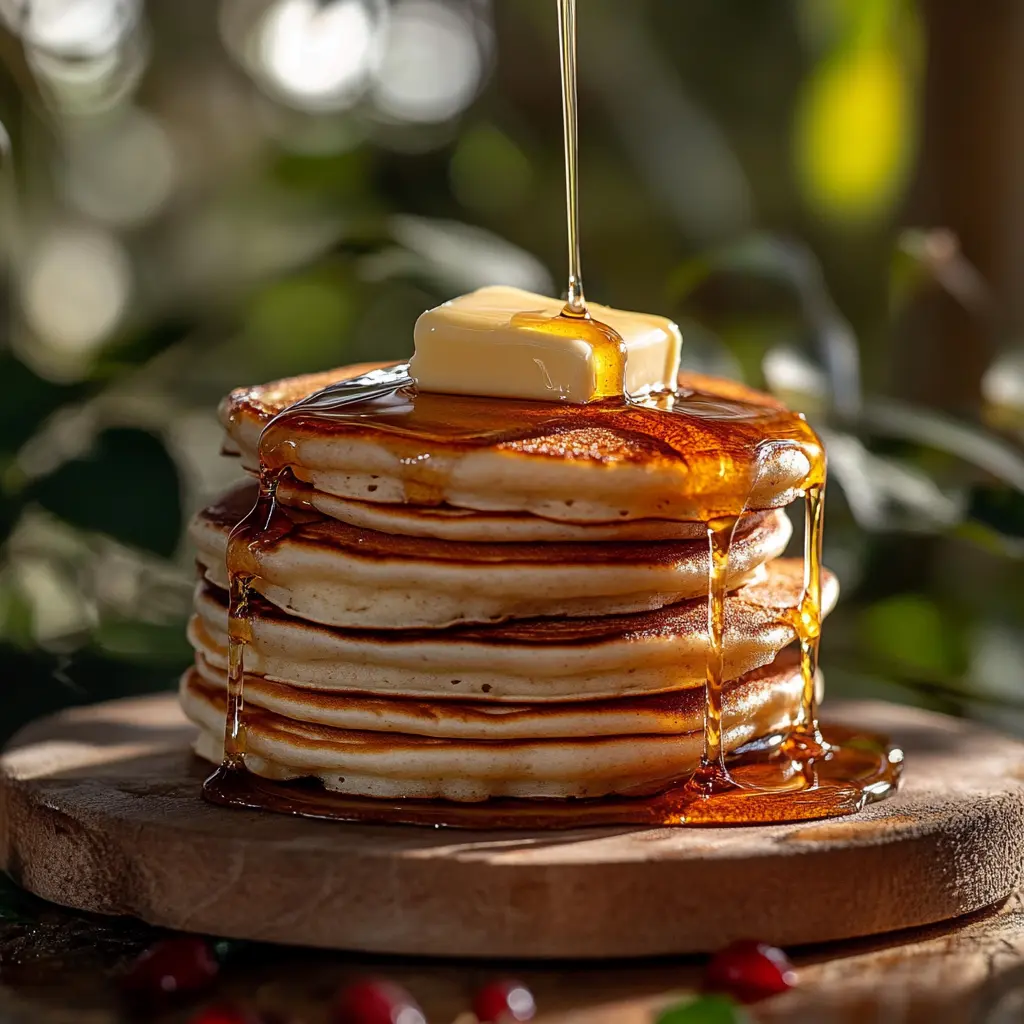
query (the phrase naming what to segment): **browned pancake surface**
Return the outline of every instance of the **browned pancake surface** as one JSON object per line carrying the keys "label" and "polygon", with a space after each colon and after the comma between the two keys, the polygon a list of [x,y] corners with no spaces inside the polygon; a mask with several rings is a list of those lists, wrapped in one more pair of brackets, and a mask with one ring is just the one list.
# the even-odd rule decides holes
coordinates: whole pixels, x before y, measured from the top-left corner
{"label": "browned pancake surface", "polygon": [[[760,420],[785,411],[785,406],[770,396],[741,384],[686,372],[679,377],[679,392],[697,394],[696,416],[653,415],[653,408],[601,404],[577,405],[513,400],[482,400],[476,397],[397,390],[394,394],[355,404],[343,417],[327,417],[295,411],[289,414],[288,431],[299,441],[342,433],[351,438],[377,438],[390,435],[392,446],[410,438],[453,450],[488,446],[535,457],[595,463],[645,463],[690,452],[696,461],[758,442],[763,428]],[[301,376],[232,392],[221,405],[221,419],[229,433],[242,421],[263,428],[274,416],[311,394],[337,382],[352,379],[380,366],[360,364],[325,373]]]}
{"label": "browned pancake surface", "polygon": [[[706,550],[706,541],[548,542],[511,542],[497,543],[454,541],[387,533],[349,525],[316,513],[279,505],[276,511],[274,528],[266,543],[285,539],[328,551],[342,551],[351,556],[374,560],[425,561],[472,564],[633,564],[670,567],[683,559],[701,558]],[[255,505],[257,494],[256,483],[247,483],[238,487],[200,513],[200,520],[227,534]],[[737,529],[733,544],[742,545],[747,538],[754,545],[768,540],[774,521],[771,512],[748,513]]]}
{"label": "browned pancake surface", "polygon": [[[421,642],[445,645],[457,641],[529,646],[596,646],[605,643],[705,634],[707,627],[707,599],[693,599],[655,610],[631,614],[554,619],[541,618],[478,626],[459,625],[443,629],[361,630],[314,625],[287,615],[255,593],[250,599],[253,612],[264,620],[287,622],[323,633],[334,633],[352,640],[383,645]],[[803,562],[798,559],[776,559],[771,565],[766,580],[745,585],[726,598],[727,623],[744,622],[752,635],[787,618],[799,603],[803,588]],[[205,581],[201,586],[206,597],[227,608],[227,592]],[[823,583],[826,589],[834,585],[834,575],[823,569]]]}

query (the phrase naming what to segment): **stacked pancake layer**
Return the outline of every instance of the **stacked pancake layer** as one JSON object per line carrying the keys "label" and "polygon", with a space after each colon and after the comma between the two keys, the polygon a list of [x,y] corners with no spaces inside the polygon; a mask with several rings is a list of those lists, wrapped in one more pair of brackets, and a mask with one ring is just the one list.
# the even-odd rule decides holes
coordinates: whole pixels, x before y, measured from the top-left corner
{"label": "stacked pancake layer", "polygon": [[[585,797],[650,794],[694,770],[701,751],[706,664],[708,549],[704,525],[687,515],[686,480],[656,481],[630,451],[631,437],[558,436],[465,449],[435,436],[423,442],[424,456],[445,469],[428,495],[388,438],[365,429],[325,434],[307,419],[289,437],[289,471],[279,482],[274,540],[247,548],[235,569],[253,577],[245,683],[246,765],[268,778],[317,777],[328,789],[356,795],[481,801],[493,797]],[[780,557],[792,532],[781,506],[791,499],[802,470],[789,453],[755,480],[753,508],[737,526],[730,558],[725,632],[725,745],[728,750],[786,731],[798,710],[801,684],[791,620],[802,591],[802,564]],[[222,759],[228,654],[226,549],[229,531],[255,504],[256,485],[249,482],[198,515],[192,526],[200,573],[189,636],[197,655],[181,686],[182,707],[200,727],[197,751],[212,762]],[[259,433],[280,409],[356,368],[329,377],[299,378],[231,395],[222,408],[227,450],[255,471]],[[824,610],[835,602],[836,581],[825,575]],[[670,509],[657,494],[668,484],[676,488]],[[720,383],[726,398],[737,386]]]}

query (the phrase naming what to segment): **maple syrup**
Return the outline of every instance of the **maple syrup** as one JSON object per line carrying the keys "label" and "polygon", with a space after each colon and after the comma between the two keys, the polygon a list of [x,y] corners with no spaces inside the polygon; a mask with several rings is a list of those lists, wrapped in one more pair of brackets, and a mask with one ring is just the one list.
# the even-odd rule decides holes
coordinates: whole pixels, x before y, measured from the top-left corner
{"label": "maple syrup", "polygon": [[[559,315],[516,314],[516,326],[562,337],[585,337],[594,347],[598,369],[597,402],[576,405],[419,393],[403,364],[328,386],[280,412],[263,430],[259,442],[260,491],[256,507],[230,534],[227,556],[229,586],[229,663],[224,762],[204,785],[204,797],[213,802],[320,818],[475,828],[558,828],[603,824],[642,825],[715,825],[784,822],[848,814],[896,790],[903,753],[882,737],[818,723],[816,693],[817,665],[821,623],[821,565],[826,457],[819,439],[801,414],[792,413],[766,397],[727,397],[681,380],[680,388],[633,399],[624,394],[625,345],[615,330],[589,317],[583,290],[579,247],[575,56],[575,0],[558,0],[565,144],[569,271],[568,301]],[[330,793],[309,779],[286,783],[264,780],[245,769],[244,651],[251,639],[248,600],[253,578],[252,550],[279,543],[292,521],[277,512],[276,485],[293,463],[296,435],[361,434],[389,450],[402,464],[407,502],[435,506],[443,501],[447,475],[430,453],[435,446],[470,448],[547,437],[583,427],[629,434],[650,464],[674,459],[685,466],[691,494],[698,497],[709,544],[708,645],[703,752],[697,771],[654,796],[564,800],[491,800],[481,804],[359,798]],[[804,585],[802,599],[788,618],[799,643],[802,692],[796,720],[787,734],[763,739],[725,757],[722,742],[722,702],[726,580],[733,533],[765,464],[787,452],[801,457],[808,468],[800,487],[805,497]]]}
{"label": "maple syrup", "polygon": [[568,237],[568,266],[569,270],[566,311],[570,315],[583,316],[586,312],[581,265],[581,250],[579,230],[578,175],[578,135],[576,53],[576,0],[558,0],[559,33],[565,162],[567,231]]}
{"label": "maple syrup", "polygon": [[591,317],[585,300],[581,264],[581,247],[579,230],[576,44],[576,0],[557,0],[558,10],[566,190],[566,219],[568,242],[568,279],[567,298],[563,309],[555,316],[526,312],[515,314],[510,321],[513,327],[562,338],[584,340],[592,347],[596,367],[595,393],[598,399],[617,398],[625,391],[626,347],[622,338],[612,327]]}

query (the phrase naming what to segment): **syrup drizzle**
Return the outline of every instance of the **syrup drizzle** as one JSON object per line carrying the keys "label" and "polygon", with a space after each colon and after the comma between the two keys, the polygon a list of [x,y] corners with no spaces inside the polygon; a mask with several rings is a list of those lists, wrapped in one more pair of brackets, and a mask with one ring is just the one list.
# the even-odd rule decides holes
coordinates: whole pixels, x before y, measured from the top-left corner
{"label": "syrup drizzle", "polygon": [[[418,394],[403,365],[332,385],[283,410],[264,428],[259,441],[260,487],[256,508],[233,529],[228,542],[229,612],[229,668],[223,763],[204,785],[204,796],[212,802],[320,818],[476,828],[556,828],[600,824],[722,825],[793,821],[847,814],[896,790],[903,754],[884,738],[818,724],[816,693],[818,650],[821,628],[821,562],[826,461],[820,442],[802,416],[772,406],[684,389],[633,400],[624,394],[626,345],[614,329],[589,317],[583,290],[579,234],[576,62],[576,0],[557,0],[561,57],[569,267],[568,300],[557,316],[524,311],[513,316],[514,326],[562,338],[587,340],[595,351],[595,403],[579,407]],[[322,435],[365,430],[395,455],[403,469],[406,501],[433,506],[443,502],[448,477],[431,456],[431,442],[476,446],[541,437],[576,427],[596,425],[630,431],[653,441],[651,460],[671,458],[684,464],[692,493],[700,496],[709,545],[708,646],[703,753],[697,771],[653,797],[561,801],[493,800],[479,806],[417,800],[385,801],[328,794],[310,782],[280,783],[260,778],[245,770],[244,651],[252,639],[248,600],[254,579],[249,553],[256,547],[275,544],[287,527],[277,515],[276,483],[292,468],[297,430]],[[722,709],[726,583],[733,532],[748,503],[764,459],[785,449],[801,454],[809,466],[802,484],[806,508],[803,596],[786,617],[799,642],[802,689],[799,709],[789,734],[765,739],[725,758]]]}
{"label": "syrup drizzle", "polygon": [[722,698],[724,669],[725,599],[730,551],[738,517],[722,517],[706,523],[709,546],[708,614],[708,646],[706,670],[704,735],[701,762],[687,785],[699,797],[710,795],[723,782],[730,783],[722,740],[723,720]]}
{"label": "syrup drizzle", "polygon": [[821,600],[822,588],[821,577],[825,478],[821,482],[811,484],[805,490],[805,525],[804,582],[803,594],[794,622],[800,646],[802,680],[803,684],[800,714],[795,726],[792,739],[803,744],[808,753],[825,753],[817,717],[816,682],[822,617]]}
{"label": "syrup drizzle", "polygon": [[573,317],[587,316],[581,266],[581,249],[579,233],[578,174],[578,134],[576,54],[576,0],[558,0],[558,12],[565,163],[569,272],[567,298],[564,314]]}
{"label": "syrup drizzle", "polygon": [[625,387],[626,346],[621,336],[610,326],[592,318],[588,310],[583,287],[579,225],[578,152],[578,114],[576,60],[576,0],[557,0],[560,53],[566,196],[566,221],[568,241],[568,279],[567,298],[562,310],[554,316],[528,311],[517,313],[511,319],[511,326],[563,339],[584,341],[591,347],[595,368],[594,398],[598,400],[622,397]]}
{"label": "syrup drizzle", "polygon": [[[227,681],[226,720],[224,747],[224,765],[233,770],[244,768],[244,758],[246,750],[244,715],[244,649],[251,641],[251,624],[249,610],[252,577],[246,574],[232,572],[229,579],[229,664]],[[229,540],[228,558],[233,561]]]}

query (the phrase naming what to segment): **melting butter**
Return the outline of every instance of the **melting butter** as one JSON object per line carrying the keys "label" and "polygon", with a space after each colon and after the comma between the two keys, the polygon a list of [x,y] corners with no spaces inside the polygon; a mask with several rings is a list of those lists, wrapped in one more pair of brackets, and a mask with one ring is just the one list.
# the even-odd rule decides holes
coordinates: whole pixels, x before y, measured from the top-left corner
{"label": "melting butter", "polygon": [[560,300],[504,286],[492,286],[461,296],[421,314],[414,329],[415,352],[409,370],[421,391],[584,404],[618,394],[640,395],[675,387],[682,339],[677,325],[664,317],[589,304],[589,316],[567,316]]}

